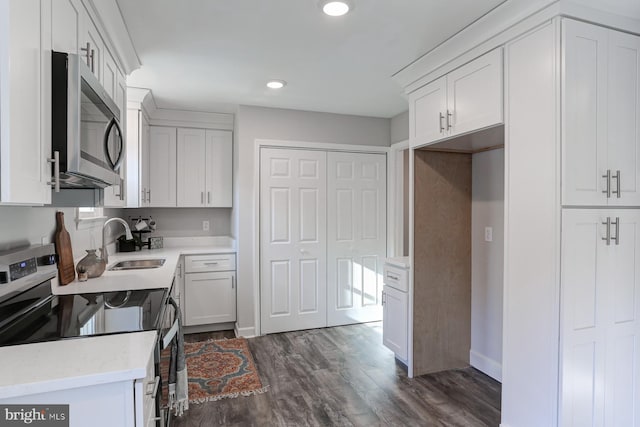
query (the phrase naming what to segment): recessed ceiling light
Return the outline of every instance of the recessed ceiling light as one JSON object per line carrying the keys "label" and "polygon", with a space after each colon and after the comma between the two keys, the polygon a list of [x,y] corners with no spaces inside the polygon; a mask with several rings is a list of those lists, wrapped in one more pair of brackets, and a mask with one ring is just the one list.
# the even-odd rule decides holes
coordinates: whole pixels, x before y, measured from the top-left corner
{"label": "recessed ceiling light", "polygon": [[271,89],[279,89],[283,88],[286,84],[286,82],[282,80],[271,80],[266,83],[267,87]]}
{"label": "recessed ceiling light", "polygon": [[344,15],[349,12],[352,8],[350,2],[346,1],[341,1],[325,0],[321,2],[321,7],[324,13],[330,16],[340,16]]}

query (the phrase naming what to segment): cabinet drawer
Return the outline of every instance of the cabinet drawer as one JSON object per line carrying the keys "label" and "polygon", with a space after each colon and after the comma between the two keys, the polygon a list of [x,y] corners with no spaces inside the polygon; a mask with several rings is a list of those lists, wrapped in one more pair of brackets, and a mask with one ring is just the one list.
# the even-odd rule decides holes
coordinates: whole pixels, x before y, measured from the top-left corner
{"label": "cabinet drawer", "polygon": [[386,264],[384,266],[384,274],[383,278],[384,284],[405,292],[408,292],[408,270],[400,268],[390,265]]}
{"label": "cabinet drawer", "polygon": [[210,255],[193,255],[185,256],[185,272],[188,273],[225,271],[236,270],[235,254],[212,254]]}

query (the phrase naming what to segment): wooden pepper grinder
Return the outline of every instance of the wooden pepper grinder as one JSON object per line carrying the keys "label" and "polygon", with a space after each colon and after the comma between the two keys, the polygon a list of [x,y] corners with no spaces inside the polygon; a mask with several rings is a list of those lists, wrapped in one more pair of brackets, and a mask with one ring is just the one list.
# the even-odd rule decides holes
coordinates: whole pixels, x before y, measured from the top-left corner
{"label": "wooden pepper grinder", "polygon": [[58,256],[58,277],[60,285],[66,285],[72,282],[75,278],[74,258],[73,257],[70,236],[64,225],[64,213],[60,211],[56,211],[56,230],[54,238],[56,252]]}

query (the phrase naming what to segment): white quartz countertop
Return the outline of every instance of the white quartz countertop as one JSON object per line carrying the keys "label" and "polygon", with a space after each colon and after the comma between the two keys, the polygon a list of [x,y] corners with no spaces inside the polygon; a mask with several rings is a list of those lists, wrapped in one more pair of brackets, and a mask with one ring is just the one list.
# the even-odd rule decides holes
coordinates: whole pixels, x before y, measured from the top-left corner
{"label": "white quartz countertop", "polygon": [[156,337],[156,331],[151,331],[72,339],[4,347],[0,348],[0,398],[6,403],[12,398],[35,394],[101,384],[140,379],[145,377],[147,364],[152,356]]}
{"label": "white quartz countertop", "polygon": [[[150,331],[71,339],[4,347],[0,347],[0,399],[4,400],[32,394],[142,378],[146,377],[146,367],[153,350],[156,338],[156,331]],[[52,279],[52,293],[60,295],[71,294],[159,288],[169,288],[172,283],[177,264],[181,255],[221,253],[236,253],[233,241],[229,239],[171,238],[164,240],[165,248],[125,253],[110,254],[107,269],[101,277],[90,279],[84,282],[75,281],[65,286],[60,286],[56,279]],[[108,271],[109,266],[123,260],[162,258],[166,260],[162,267],[151,269]]]}
{"label": "white quartz countertop", "polygon": [[[52,280],[52,293],[59,295],[130,290],[161,288],[169,288],[172,283],[177,264],[181,255],[207,254],[218,253],[235,253],[235,248],[232,244],[220,245],[199,245],[197,241],[193,246],[171,246],[160,249],[144,249],[140,251],[110,254],[108,258],[109,262],[105,271],[100,277],[89,279],[83,283],[77,280],[61,287],[56,279]],[[158,268],[131,270],[109,271],[110,267],[120,261],[138,259],[154,259],[157,258],[165,258],[165,263]],[[194,243],[194,241],[187,238],[178,240],[182,243]],[[170,246],[175,243],[173,241],[169,241]]]}
{"label": "white quartz countertop", "polygon": [[388,264],[398,267],[407,269],[410,268],[411,264],[410,258],[407,256],[403,257],[391,257],[387,258],[385,262]]}

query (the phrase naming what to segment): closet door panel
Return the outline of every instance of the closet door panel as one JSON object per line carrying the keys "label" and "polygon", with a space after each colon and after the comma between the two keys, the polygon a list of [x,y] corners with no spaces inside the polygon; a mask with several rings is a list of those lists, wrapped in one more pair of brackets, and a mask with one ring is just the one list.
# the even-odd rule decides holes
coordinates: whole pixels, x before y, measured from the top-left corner
{"label": "closet door panel", "polygon": [[261,333],[271,333],[322,327],[326,326],[326,211],[326,153],[317,151],[274,149],[261,149],[260,220],[260,231]]}
{"label": "closet door panel", "polygon": [[344,153],[329,152],[328,157],[328,281],[327,285],[328,325],[333,326],[354,323],[382,320],[381,296],[382,286],[382,270],[386,254],[386,156],[381,154]]}

